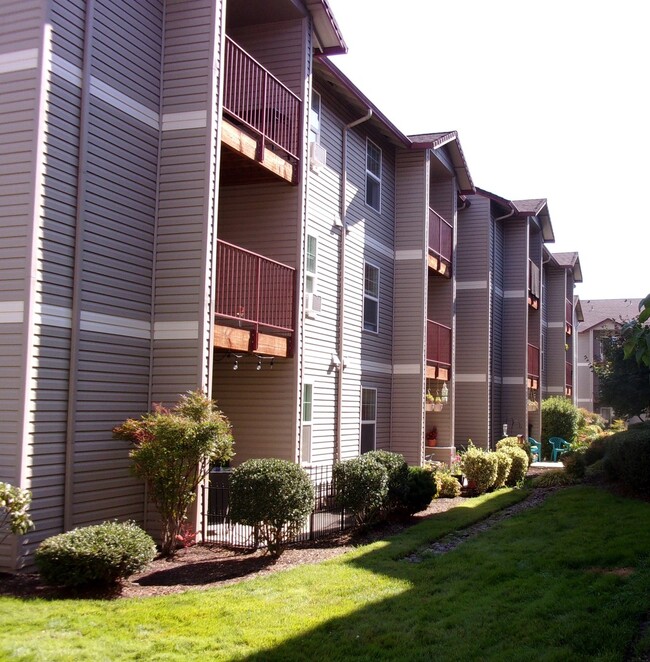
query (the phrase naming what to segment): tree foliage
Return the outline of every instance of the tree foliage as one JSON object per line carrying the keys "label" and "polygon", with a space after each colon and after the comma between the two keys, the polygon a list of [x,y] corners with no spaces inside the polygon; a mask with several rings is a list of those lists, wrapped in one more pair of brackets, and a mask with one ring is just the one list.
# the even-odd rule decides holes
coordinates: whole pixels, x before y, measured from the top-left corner
{"label": "tree foliage", "polygon": [[603,342],[603,361],[591,367],[599,379],[600,397],[601,403],[612,407],[617,417],[629,418],[650,412],[650,367],[643,362],[639,362],[635,356],[626,357],[625,345],[627,341],[624,336],[613,337],[607,342]]}
{"label": "tree foliage", "polygon": [[162,519],[163,527],[161,549],[164,556],[171,556],[175,552],[176,538],[181,532],[189,506],[194,502],[198,485],[206,478],[212,464],[224,464],[233,457],[233,440],[229,421],[209,398],[199,390],[181,396],[178,403],[170,409],[157,405],[153,412],[145,414],[139,419],[129,419],[112,430],[115,437],[133,442],[135,446],[130,453],[133,473],[146,482],[150,496]]}
{"label": "tree foliage", "polygon": [[20,535],[24,534],[33,527],[33,523],[27,511],[31,501],[31,493],[27,490],[16,487],[8,483],[0,482],[0,544],[4,541],[9,534]]}
{"label": "tree foliage", "polygon": [[624,355],[626,359],[634,358],[639,365],[643,365],[650,368],[650,326],[647,324],[650,320],[650,294],[639,303],[639,313],[638,317],[626,323],[622,329]]}

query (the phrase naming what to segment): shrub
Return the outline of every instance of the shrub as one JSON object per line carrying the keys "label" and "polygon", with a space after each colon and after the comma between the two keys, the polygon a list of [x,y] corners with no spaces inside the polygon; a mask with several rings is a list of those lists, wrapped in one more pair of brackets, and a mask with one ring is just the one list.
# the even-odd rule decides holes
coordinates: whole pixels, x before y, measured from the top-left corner
{"label": "shrub", "polygon": [[537,476],[531,481],[531,485],[536,488],[543,488],[564,486],[568,486],[574,484],[573,478],[566,473],[563,469],[553,469]]}
{"label": "shrub", "polygon": [[499,450],[493,454],[497,461],[497,474],[494,483],[494,488],[498,489],[505,486],[506,481],[510,473],[513,460],[511,456]]}
{"label": "shrub", "polygon": [[10,533],[16,535],[21,535],[25,533],[33,527],[33,523],[27,511],[31,501],[31,493],[28,491],[4,482],[0,482],[0,545]]}
{"label": "shrub", "polygon": [[35,562],[45,582],[49,584],[72,587],[96,585],[101,586],[109,586],[126,577],[145,568],[154,558],[156,549],[153,539],[133,522],[106,522],[102,524],[84,527],[51,537],[42,542],[36,551]]}
{"label": "shrub", "polygon": [[584,457],[585,465],[588,466],[604,458],[606,449],[607,437],[600,437],[590,442],[589,446],[586,448]]}
{"label": "shrub", "polygon": [[586,466],[585,459],[585,455],[587,448],[583,447],[584,448],[575,449],[565,452],[560,456],[560,460],[564,466],[564,469],[569,476],[574,480],[579,481],[583,479],[585,475]]}
{"label": "shrub", "polygon": [[157,508],[163,523],[161,552],[166,556],[170,556],[175,552],[176,540],[185,521],[187,509],[195,500],[198,485],[208,476],[211,465],[228,461],[234,456],[231,429],[227,418],[217,409],[216,404],[201,392],[195,391],[181,396],[178,403],[170,409],[156,406],[153,412],[144,415],[139,419],[129,419],[113,429],[114,437],[134,442],[135,447],[130,453],[133,474],[145,481],[149,496]]}
{"label": "shrub", "polygon": [[432,471],[422,467],[408,467],[407,474],[406,490],[402,500],[404,510],[409,514],[413,514],[421,511],[427,508],[436,494],[437,490],[436,480]]}
{"label": "shrub", "polygon": [[547,440],[552,437],[561,437],[571,444],[575,441],[577,436],[579,413],[577,408],[567,398],[560,396],[556,396],[545,399],[542,403],[542,432],[543,454],[546,458],[550,458],[550,446]]}
{"label": "shrub", "polygon": [[409,469],[403,455],[383,450],[366,452],[365,456],[375,460],[384,467],[387,473],[387,496],[383,506],[388,511],[399,509],[405,505],[408,490],[407,483],[409,479]]}
{"label": "shrub", "polygon": [[520,448],[506,446],[499,451],[508,455],[512,460],[510,471],[506,480],[506,486],[519,486],[523,484],[528,468],[528,457],[525,452]]}
{"label": "shrub", "polygon": [[460,484],[456,478],[447,472],[436,472],[435,478],[437,489],[437,498],[452,498],[460,496],[461,492],[461,488]]}
{"label": "shrub", "polygon": [[497,466],[498,462],[493,453],[484,451],[470,444],[467,449],[462,455],[462,470],[468,482],[478,494],[482,494],[488,490],[494,483],[497,476]]}
{"label": "shrub", "polygon": [[497,451],[501,450],[506,447],[513,447],[520,448],[525,451],[528,457],[529,464],[532,463],[533,457],[531,447],[529,441],[521,436],[519,437],[506,437],[497,442],[496,447]]}
{"label": "shrub", "polygon": [[333,471],[337,504],[353,513],[357,524],[361,525],[366,524],[377,518],[388,494],[388,476],[385,467],[372,457],[366,455],[340,462],[335,465]]}
{"label": "shrub", "polygon": [[650,494],[650,427],[645,427],[621,432],[609,437],[606,444],[605,460],[605,468],[610,479],[620,481],[634,490],[646,494]]}
{"label": "shrub", "polygon": [[605,480],[607,476],[605,468],[605,463],[604,459],[600,459],[590,465],[586,466],[585,473],[585,480],[591,482],[601,482]]}
{"label": "shrub", "polygon": [[255,527],[261,540],[266,546],[269,553],[276,558],[280,556],[288,540],[300,531],[313,508],[314,499],[313,488],[308,475],[300,466],[290,461],[270,458],[247,460],[232,472],[230,490],[230,516],[236,522]]}

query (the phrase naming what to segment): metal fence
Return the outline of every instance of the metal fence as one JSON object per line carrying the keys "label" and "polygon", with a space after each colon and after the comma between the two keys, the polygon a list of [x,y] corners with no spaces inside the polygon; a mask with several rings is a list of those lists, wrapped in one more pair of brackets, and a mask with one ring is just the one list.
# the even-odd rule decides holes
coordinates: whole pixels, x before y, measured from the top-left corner
{"label": "metal fence", "polygon": [[[203,541],[211,543],[216,543],[233,549],[255,549],[261,546],[255,527],[247,526],[233,522],[230,518],[230,471],[211,472],[209,486],[203,486]],[[335,490],[332,479],[332,466],[319,466],[306,469],[314,489],[314,506],[305,526],[297,535],[293,536],[290,542],[297,542],[322,538],[333,535],[354,525],[354,517],[336,506]]]}

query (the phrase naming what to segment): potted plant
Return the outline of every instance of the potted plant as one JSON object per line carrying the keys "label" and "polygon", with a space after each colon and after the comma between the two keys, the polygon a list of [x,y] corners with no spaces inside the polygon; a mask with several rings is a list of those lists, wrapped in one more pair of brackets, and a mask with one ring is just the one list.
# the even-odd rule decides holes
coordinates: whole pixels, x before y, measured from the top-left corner
{"label": "potted plant", "polygon": [[433,395],[428,389],[425,398],[425,408],[427,412],[429,412],[434,411],[434,407],[435,399]]}
{"label": "potted plant", "polygon": [[427,433],[426,440],[426,447],[435,447],[437,444],[437,427],[435,426]]}
{"label": "potted plant", "polygon": [[438,412],[442,411],[443,407],[443,401],[441,397],[437,396],[434,398],[433,409],[434,412]]}
{"label": "potted plant", "polygon": [[528,405],[527,407],[528,411],[533,412],[538,410],[539,406],[538,401],[529,399],[528,401]]}

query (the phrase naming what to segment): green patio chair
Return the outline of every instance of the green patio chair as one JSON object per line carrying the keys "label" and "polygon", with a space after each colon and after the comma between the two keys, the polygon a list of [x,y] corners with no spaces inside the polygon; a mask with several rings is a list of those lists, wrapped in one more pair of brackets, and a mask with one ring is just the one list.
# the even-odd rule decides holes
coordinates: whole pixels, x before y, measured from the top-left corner
{"label": "green patio chair", "polygon": [[528,440],[533,458],[532,461],[535,462],[542,462],[542,446],[540,442],[531,437],[528,437]]}
{"label": "green patio chair", "polygon": [[566,452],[570,449],[570,445],[567,441],[562,438],[558,437],[552,437],[548,439],[552,449],[552,461],[557,462],[559,457],[562,453]]}

